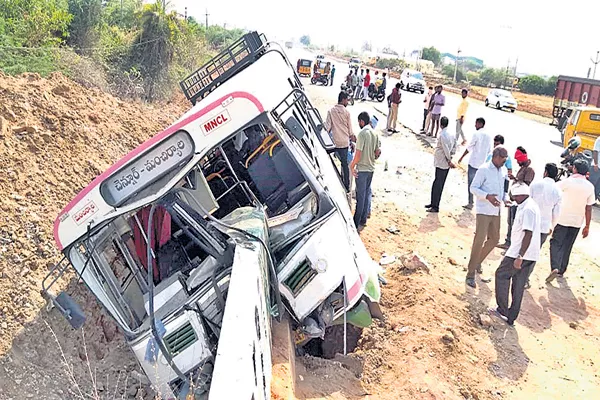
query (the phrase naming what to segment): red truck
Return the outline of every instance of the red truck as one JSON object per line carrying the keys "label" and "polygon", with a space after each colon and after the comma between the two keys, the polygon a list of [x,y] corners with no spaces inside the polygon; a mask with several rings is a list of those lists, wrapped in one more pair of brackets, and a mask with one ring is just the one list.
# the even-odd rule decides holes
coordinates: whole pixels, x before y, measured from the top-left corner
{"label": "red truck", "polygon": [[582,106],[600,107],[600,80],[581,78],[561,75],[558,78],[554,95],[553,112],[553,118],[552,125],[558,126],[561,119],[564,115],[565,110],[573,107]]}

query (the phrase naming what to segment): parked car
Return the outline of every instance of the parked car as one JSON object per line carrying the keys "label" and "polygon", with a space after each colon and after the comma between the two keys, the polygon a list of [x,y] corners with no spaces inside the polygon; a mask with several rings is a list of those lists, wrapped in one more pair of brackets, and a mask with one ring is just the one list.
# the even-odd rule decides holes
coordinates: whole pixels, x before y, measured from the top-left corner
{"label": "parked car", "polygon": [[426,85],[422,73],[418,71],[409,69],[404,69],[401,74],[400,81],[401,89],[408,91],[420,92],[422,95],[425,91]]}
{"label": "parked car", "polygon": [[505,108],[510,109],[510,111],[514,113],[517,108],[517,102],[516,100],[509,91],[498,89],[490,89],[485,101],[485,106],[493,106],[500,110]]}
{"label": "parked car", "polygon": [[350,59],[349,66],[351,68],[359,68],[362,64],[362,62],[360,58],[354,57]]}

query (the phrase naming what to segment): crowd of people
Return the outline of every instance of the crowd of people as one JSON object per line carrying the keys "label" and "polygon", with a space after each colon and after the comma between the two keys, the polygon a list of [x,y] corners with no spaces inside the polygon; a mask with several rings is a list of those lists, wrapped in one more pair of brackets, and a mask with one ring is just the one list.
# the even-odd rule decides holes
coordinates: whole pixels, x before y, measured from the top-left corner
{"label": "crowd of people", "polygon": [[[464,282],[471,288],[477,288],[476,277],[482,274],[485,260],[495,247],[502,248],[504,257],[495,272],[495,288],[497,308],[489,310],[512,326],[519,313],[524,291],[530,287],[529,278],[540,257],[540,249],[550,237],[550,271],[545,281],[549,282],[566,274],[573,245],[581,232],[584,239],[589,233],[593,205],[596,198],[594,187],[586,178],[591,167],[583,160],[574,161],[573,175],[557,182],[558,168],[553,162],[545,165],[542,179],[535,180],[536,174],[526,149],[519,145],[511,158],[501,135],[493,136],[487,132],[485,118],[475,118],[473,134],[468,142],[465,133],[465,122],[469,107],[468,90],[463,89],[456,117],[455,133],[449,132],[449,119],[443,112],[446,103],[442,85],[438,85],[425,93],[422,134],[437,138],[433,159],[435,171],[429,204],[425,206],[427,212],[438,213],[441,207],[443,190],[450,170],[456,168],[469,155],[467,170],[468,193],[463,208],[468,211],[475,209],[476,227]],[[376,161],[381,153],[381,143],[375,129],[377,120],[362,111],[358,117],[359,134],[354,136],[351,117],[346,108],[349,96],[346,92],[340,92],[337,104],[328,113],[324,128],[332,135],[336,148],[335,152],[341,163],[342,177],[346,192],[350,193],[352,176],[355,180],[356,200],[354,223],[359,230],[365,225],[370,214],[371,186]],[[365,93],[371,81],[370,70],[365,72],[351,71],[346,81],[357,98]],[[386,128],[387,132],[396,132],[396,121],[401,100],[399,83],[388,97],[389,115]],[[501,213],[506,209],[507,237],[500,245]],[[598,172],[598,155],[595,151],[592,172]],[[454,161],[459,144],[466,145],[464,152]],[[513,175],[513,158],[519,169]],[[483,283],[492,279],[481,277]],[[600,150],[600,138],[595,144]]]}
{"label": "crowd of people", "polygon": [[[486,130],[486,121],[480,117],[475,119],[475,130],[463,153],[457,161],[453,161],[459,140],[466,145],[466,139],[463,128],[468,108],[468,90],[462,90],[462,100],[457,111],[455,135],[448,132],[449,119],[445,116],[440,117],[445,101],[441,86],[436,86],[433,93],[426,94],[424,101],[426,105],[422,133],[438,138],[434,153],[435,178],[432,185],[430,202],[426,207],[427,212],[439,213],[443,189],[450,170],[457,167],[469,155],[467,170],[468,195],[465,210],[475,209],[476,225],[465,281],[467,286],[477,288],[475,276],[483,274],[483,263],[495,247],[504,249],[504,257],[495,272],[495,289],[497,308],[490,310],[512,326],[519,313],[524,291],[530,287],[529,278],[540,256],[540,250],[550,235],[550,271],[546,279],[548,283],[566,273],[573,246],[581,231],[584,238],[588,236],[591,222],[592,209],[596,196],[593,184],[588,181],[589,164],[584,160],[575,160],[572,175],[557,182],[558,168],[554,163],[545,164],[543,179],[534,180],[536,175],[526,149],[519,145],[513,157],[519,167],[517,174],[513,174],[512,161],[504,144],[504,138],[501,134],[493,137]],[[504,243],[500,244],[501,217],[503,204],[507,211],[507,235]],[[491,279],[481,278],[483,283]],[[594,169],[599,168],[595,161]]]}

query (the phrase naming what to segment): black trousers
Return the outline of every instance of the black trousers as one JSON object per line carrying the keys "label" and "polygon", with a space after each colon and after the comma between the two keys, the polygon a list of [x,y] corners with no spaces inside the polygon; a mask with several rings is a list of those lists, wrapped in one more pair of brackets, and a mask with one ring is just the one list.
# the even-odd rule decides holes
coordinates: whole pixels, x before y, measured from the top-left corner
{"label": "black trousers", "polygon": [[509,245],[511,244],[511,240],[512,228],[516,215],[517,210],[517,206],[512,206],[508,208],[507,223],[507,235],[505,241],[505,243]]}
{"label": "black trousers", "polygon": [[348,160],[348,147],[344,148],[336,148],[335,151],[336,155],[340,161],[341,165],[341,173],[342,181],[344,185],[346,192],[350,191],[350,175]]}
{"label": "black trousers", "polygon": [[424,113],[423,124],[422,128],[424,131],[425,127],[426,121],[428,113],[429,112],[428,109],[424,109]]}
{"label": "black trousers", "polygon": [[[521,269],[514,268],[514,263],[515,259],[510,257],[504,257],[495,273],[495,290],[496,300],[498,307],[498,311],[508,319],[508,323],[511,324],[515,321],[519,314],[526,283],[530,274],[534,267],[536,262],[534,261],[523,260]],[[512,301],[509,308],[509,291],[512,298]]]}
{"label": "black trousers", "polygon": [[557,224],[554,230],[550,242],[550,262],[552,270],[557,269],[562,275],[566,272],[570,257],[571,252],[580,230],[580,228],[568,227]]}
{"label": "black trousers", "polygon": [[449,169],[436,168],[435,173],[435,178],[432,186],[431,195],[431,200],[430,204],[433,209],[439,210],[439,207],[443,190],[449,171]]}

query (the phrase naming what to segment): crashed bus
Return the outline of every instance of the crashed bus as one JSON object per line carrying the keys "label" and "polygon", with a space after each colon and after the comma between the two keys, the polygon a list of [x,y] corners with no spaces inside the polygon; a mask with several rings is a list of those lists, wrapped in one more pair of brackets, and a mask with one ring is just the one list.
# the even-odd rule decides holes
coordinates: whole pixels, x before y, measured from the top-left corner
{"label": "crashed bus", "polygon": [[[314,338],[323,338],[327,327],[335,325],[366,327],[377,314],[380,293],[376,264],[372,261],[355,229],[347,197],[331,154],[333,143],[323,128],[321,116],[310,102],[292,65],[281,48],[256,32],[251,31],[180,83],[193,107],[173,124],[125,156],[80,192],[61,212],[53,225],[56,244],[65,257],[48,273],[41,290],[76,330],[84,324],[85,314],[65,292],[56,295],[51,286],[71,267],[118,325],[154,389],[163,399],[270,399],[271,365],[271,320],[288,312],[299,346]],[[268,84],[264,80],[266,70],[270,71]]]}

